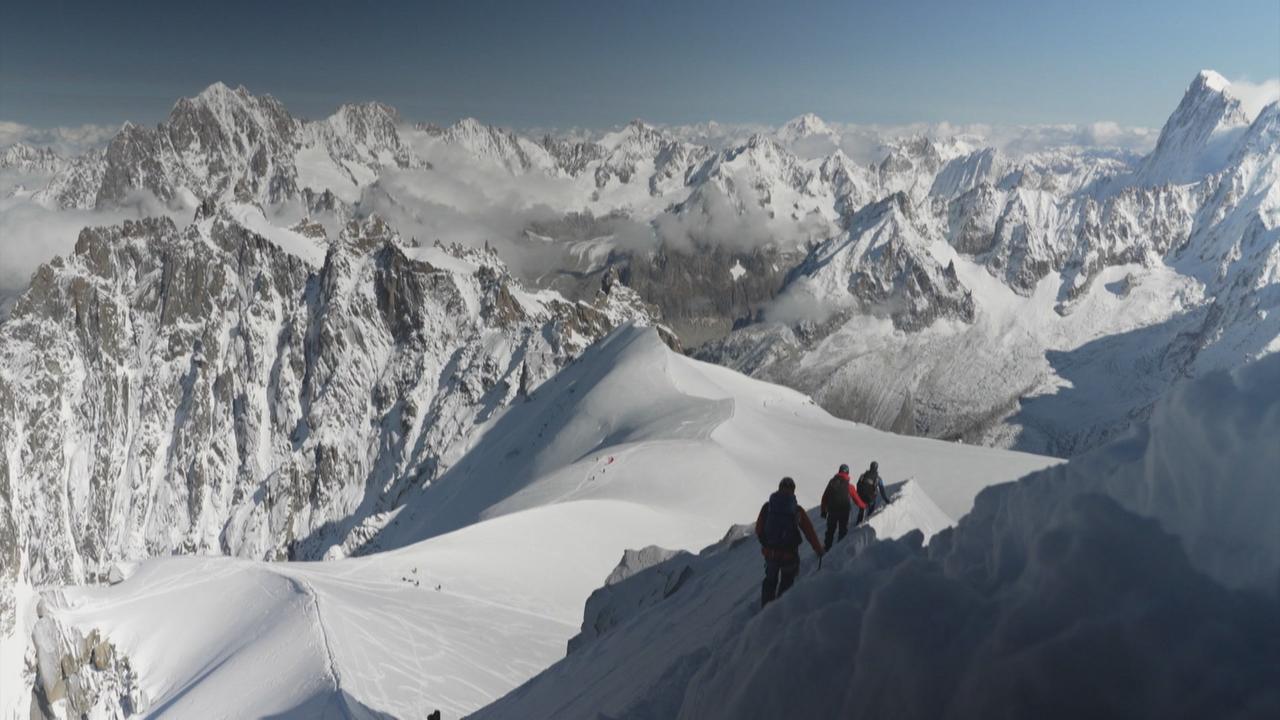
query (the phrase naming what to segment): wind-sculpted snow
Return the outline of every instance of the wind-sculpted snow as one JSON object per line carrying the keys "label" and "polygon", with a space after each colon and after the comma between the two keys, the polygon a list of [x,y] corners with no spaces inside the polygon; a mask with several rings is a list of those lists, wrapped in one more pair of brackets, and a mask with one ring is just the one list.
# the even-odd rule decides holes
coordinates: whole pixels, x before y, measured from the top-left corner
{"label": "wind-sculpted snow", "polygon": [[897,517],[918,510],[927,496],[909,484],[891,506],[836,547],[820,568],[807,561],[793,590],[757,612],[761,563],[756,542],[738,531],[699,554],[669,557],[594,594],[574,653],[476,716],[483,718],[718,718],[806,716],[938,718],[1012,717],[1270,717],[1280,710],[1280,692],[1273,680],[1280,663],[1280,522],[1271,510],[1280,499],[1274,470],[1280,454],[1280,358],[1269,357],[1247,367],[1178,386],[1131,435],[1075,460],[979,493],[972,511],[950,530],[906,530]]}
{"label": "wind-sculpted snow", "polygon": [[[798,478],[802,501],[813,504],[839,462],[863,464],[876,457],[894,488],[910,499],[876,520],[889,535],[919,528],[934,533],[968,510],[979,489],[1054,462],[1049,458],[894,436],[832,418],[802,395],[673,353],[653,329],[626,325],[593,346],[551,379],[494,415],[456,451],[461,457],[429,485],[406,491],[392,521],[361,547],[370,554],[322,563],[258,563],[228,558],[168,558],[145,561],[118,585],[65,588],[48,594],[41,611],[59,638],[96,629],[138,673],[137,693],[149,713],[161,709],[185,717],[287,713],[304,717],[330,705],[406,717],[441,708],[449,718],[480,709],[559,659],[582,622],[583,604],[628,548],[657,544],[691,551],[716,540],[736,521],[753,514],[784,473]],[[52,686],[66,678],[52,670],[37,681]],[[646,575],[614,571],[619,586]],[[677,598],[687,591],[677,575],[669,580]],[[635,569],[654,560],[637,556]]]}

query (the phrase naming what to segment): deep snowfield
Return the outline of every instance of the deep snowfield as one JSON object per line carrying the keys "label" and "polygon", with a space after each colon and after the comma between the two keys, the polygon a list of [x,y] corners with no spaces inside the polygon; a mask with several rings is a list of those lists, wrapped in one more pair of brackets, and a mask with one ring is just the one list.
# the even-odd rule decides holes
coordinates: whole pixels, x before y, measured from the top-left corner
{"label": "deep snowfield", "polygon": [[625,326],[586,352],[581,359],[493,420],[449,472],[409,501],[399,517],[373,533],[363,556],[318,563],[256,563],[220,558],[168,558],[146,561],[118,585],[68,588],[46,596],[41,624],[43,678],[58,677],[58,654],[74,636],[100,632],[137,674],[133,700],[149,712],[170,717],[321,716],[380,712],[418,718],[434,707],[451,717],[483,707],[564,656],[565,642],[579,631],[584,601],[612,570],[625,550],[652,544],[695,550],[722,537],[732,524],[749,521],[783,474],[796,477],[802,503],[816,505],[826,480],[843,461],[858,470],[875,458],[891,487],[907,480],[903,501],[875,521],[889,536],[920,528],[931,535],[968,511],[979,489],[1048,466],[1053,459],[886,434],[831,417],[802,395],[670,352],[652,330]]}
{"label": "deep snowfield", "polygon": [[[921,532],[879,543],[861,529],[829,555],[820,571],[807,561],[795,589],[760,613],[756,608],[761,562],[755,541],[719,543],[698,556],[680,555],[631,575],[596,594],[588,605],[588,625],[606,630],[526,685],[476,715],[481,718],[678,718],[855,717],[912,718],[1280,717],[1280,473],[1280,357],[1272,356],[1230,373],[1221,372],[1175,388],[1147,422],[1108,446],[1019,481],[983,490],[970,514],[923,546]],[[897,536],[919,501],[907,493],[870,523],[880,535]]]}

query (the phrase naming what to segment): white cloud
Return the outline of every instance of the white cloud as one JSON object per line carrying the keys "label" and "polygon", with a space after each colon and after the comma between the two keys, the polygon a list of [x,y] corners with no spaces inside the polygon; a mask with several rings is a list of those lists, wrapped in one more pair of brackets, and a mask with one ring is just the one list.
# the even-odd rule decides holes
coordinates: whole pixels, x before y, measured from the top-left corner
{"label": "white cloud", "polygon": [[1280,78],[1265,79],[1256,83],[1244,78],[1231,81],[1228,92],[1240,100],[1246,112],[1251,119],[1257,116],[1261,109],[1272,102],[1280,101]]}
{"label": "white cloud", "polygon": [[1014,157],[1045,151],[1068,148],[1091,148],[1143,154],[1153,149],[1159,129],[1119,125],[1115,122],[1103,121],[1090,124],[1074,124],[1017,126],[984,124],[920,123],[893,126],[831,124],[840,132],[843,150],[854,160],[865,163],[878,161],[886,155],[886,143],[909,136],[920,135],[936,138],[963,137],[976,146],[991,146]]}
{"label": "white cloud", "polygon": [[65,157],[72,157],[91,149],[103,146],[115,135],[120,127],[88,124],[77,126],[43,128],[35,127],[11,121],[0,120],[0,149],[20,142],[39,147],[50,147]]}
{"label": "white cloud", "polygon": [[189,220],[189,214],[184,211],[177,216],[149,194],[140,193],[131,197],[124,206],[112,211],[49,209],[24,197],[11,197],[0,200],[0,305],[27,287],[32,275],[40,265],[54,258],[72,252],[81,230],[86,227],[118,224],[125,219],[169,214],[176,221]]}
{"label": "white cloud", "polygon": [[462,149],[436,140],[425,133],[410,131],[405,136],[417,154],[432,164],[430,169],[384,171],[377,184],[366,190],[360,201],[360,211],[377,213],[394,226],[406,238],[412,237],[425,244],[438,240],[448,243],[456,242],[475,247],[487,244],[497,248],[501,257],[518,272],[535,273],[543,270],[544,259],[532,257],[529,248],[519,242],[522,232],[532,223],[549,222],[562,218],[566,212],[582,209],[583,192],[574,180],[537,173],[514,175],[498,164],[479,159]]}

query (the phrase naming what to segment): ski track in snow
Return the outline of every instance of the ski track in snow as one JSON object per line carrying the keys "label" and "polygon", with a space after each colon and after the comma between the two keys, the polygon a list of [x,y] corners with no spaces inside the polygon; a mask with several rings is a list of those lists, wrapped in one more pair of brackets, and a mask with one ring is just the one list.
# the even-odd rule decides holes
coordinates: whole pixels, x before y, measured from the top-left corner
{"label": "ski track in snow", "polygon": [[327,659],[328,672],[334,691],[338,691],[342,687],[341,675],[329,638],[320,606],[319,597],[313,586],[306,578],[277,570],[272,571],[285,578],[301,593],[309,596],[311,609],[314,614],[314,627],[324,648]]}

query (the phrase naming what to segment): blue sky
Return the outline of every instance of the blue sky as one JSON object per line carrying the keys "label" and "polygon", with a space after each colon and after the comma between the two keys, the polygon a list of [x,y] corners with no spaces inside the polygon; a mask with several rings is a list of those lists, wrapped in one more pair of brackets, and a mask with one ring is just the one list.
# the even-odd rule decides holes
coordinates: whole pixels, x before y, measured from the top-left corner
{"label": "blue sky", "polygon": [[38,126],[159,121],[178,97],[193,94],[217,79],[276,96],[301,117],[324,117],[342,102],[376,99],[396,105],[408,119],[448,122],[467,115],[510,126],[606,127],[640,116],[653,122],[778,122],[809,110],[831,120],[874,123],[934,122],[1018,124],[1114,121],[1128,125],[1160,126],[1198,69],[1212,67],[1232,79],[1263,80],[1280,76],[1280,0],[1125,2],[1006,2],[1002,0],[871,2],[642,1],[409,3],[405,2],[93,3],[0,0],[0,119]]}

